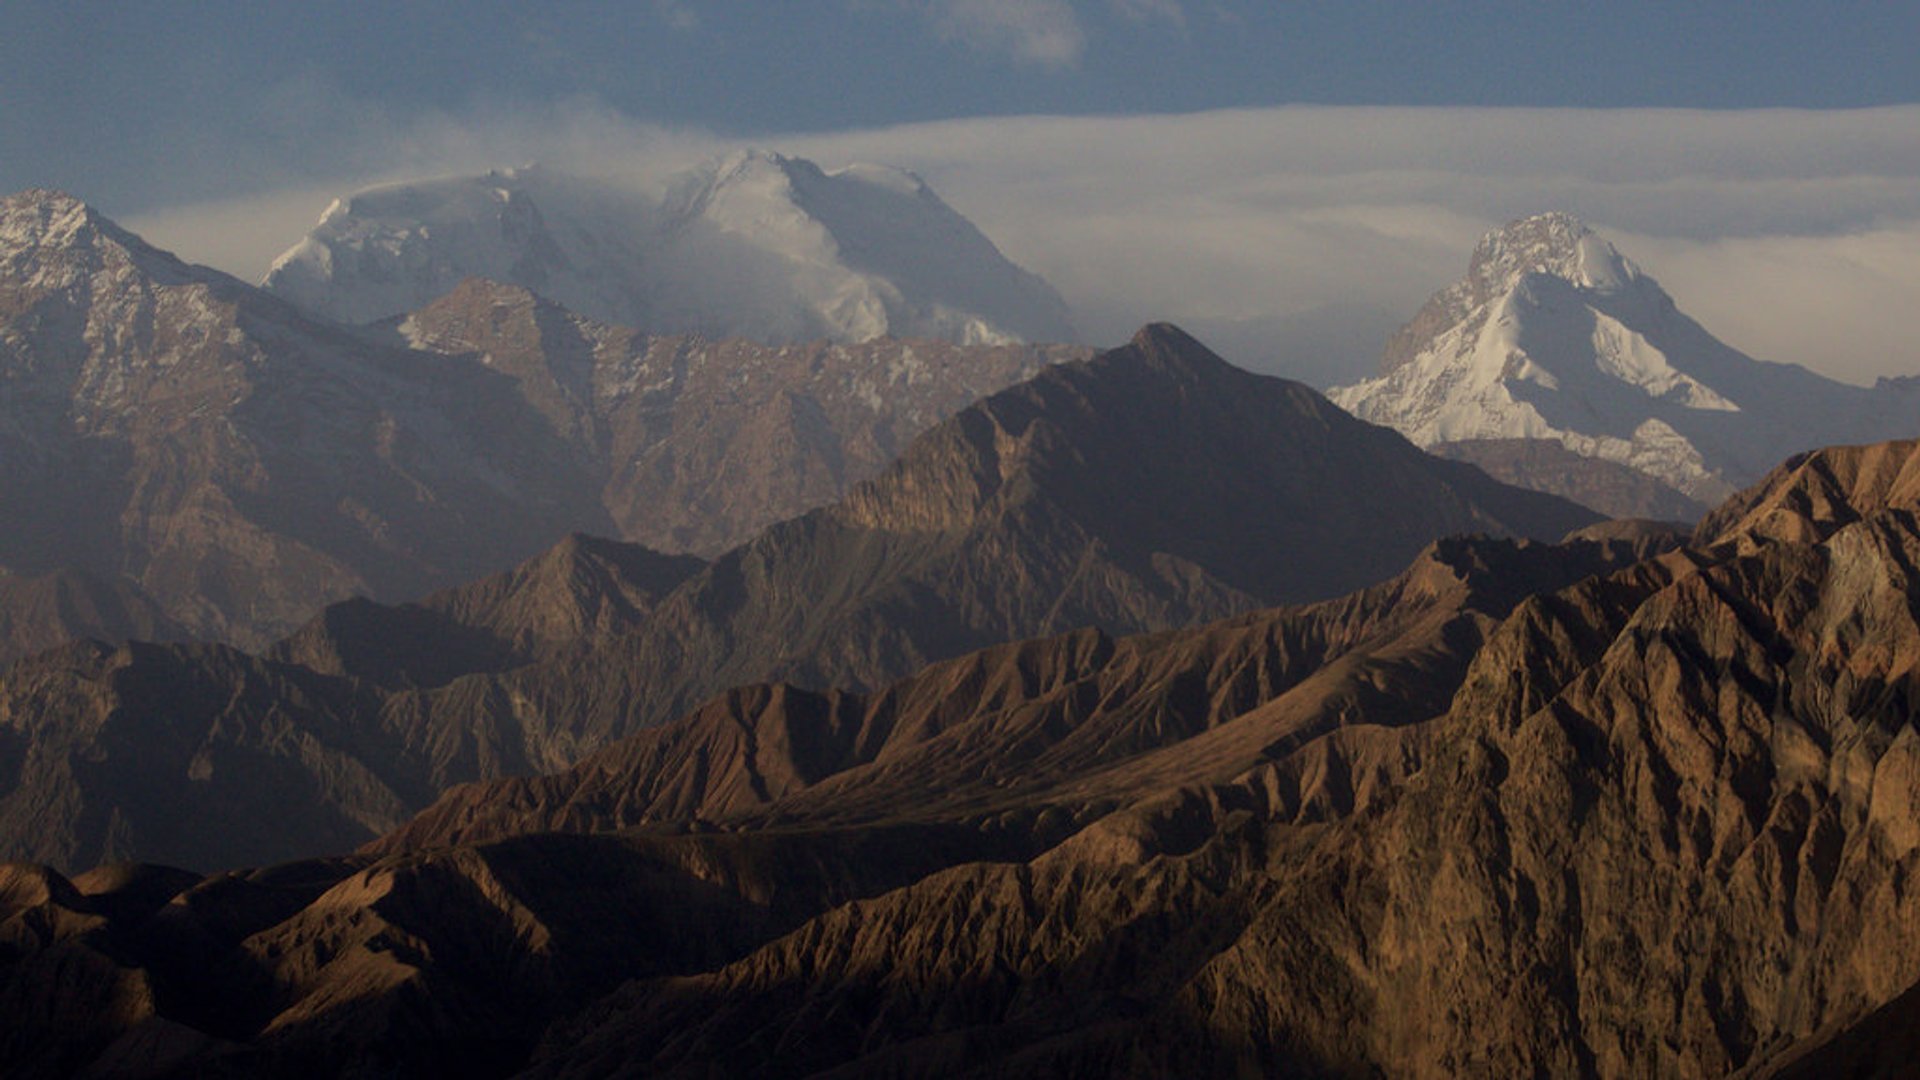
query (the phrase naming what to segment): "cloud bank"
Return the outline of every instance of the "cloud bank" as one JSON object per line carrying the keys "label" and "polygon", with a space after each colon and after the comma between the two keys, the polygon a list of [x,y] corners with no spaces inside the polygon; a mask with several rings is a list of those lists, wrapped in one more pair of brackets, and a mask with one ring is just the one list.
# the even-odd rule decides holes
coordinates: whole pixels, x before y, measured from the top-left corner
{"label": "cloud bank", "polygon": [[369,180],[469,171],[530,160],[645,184],[695,159],[748,142],[833,165],[872,160],[914,168],[1013,258],[1056,284],[1095,343],[1118,341],[1150,318],[1185,322],[1241,363],[1289,370],[1320,383],[1366,371],[1385,332],[1462,272],[1471,247],[1483,231],[1528,213],[1554,208],[1579,214],[1657,278],[1709,330],[1760,359],[1796,362],[1853,382],[1920,371],[1909,314],[1920,309],[1920,106],[1834,112],[1286,107],[1167,116],[998,118],[737,140],[638,124],[585,102],[552,109],[471,116],[374,117],[336,159],[360,167],[319,182],[278,179],[248,198],[163,209],[129,218],[127,224],[185,255],[257,280],[272,256],[301,236],[329,199]]}

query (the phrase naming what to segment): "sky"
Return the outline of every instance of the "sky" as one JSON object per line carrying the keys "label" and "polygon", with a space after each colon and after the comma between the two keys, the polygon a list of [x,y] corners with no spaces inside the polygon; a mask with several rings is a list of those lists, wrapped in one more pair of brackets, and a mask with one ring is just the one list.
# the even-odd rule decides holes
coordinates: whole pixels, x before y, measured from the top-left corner
{"label": "sky", "polygon": [[368,183],[527,162],[635,179],[744,144],[807,156],[830,168],[860,159],[912,167],[1012,257],[1057,285],[1096,344],[1116,340],[1149,318],[1181,321],[1235,360],[1324,383],[1364,372],[1385,333],[1461,272],[1476,237],[1504,221],[1546,208],[1577,212],[1655,276],[1711,331],[1762,359],[1791,360],[1852,381],[1920,372],[1920,356],[1898,318],[1920,307],[1920,3],[1289,3],[1243,0],[633,0],[627,3],[178,3],[9,0],[0,37],[0,189],[62,187],[179,254],[253,279],[337,197]]}

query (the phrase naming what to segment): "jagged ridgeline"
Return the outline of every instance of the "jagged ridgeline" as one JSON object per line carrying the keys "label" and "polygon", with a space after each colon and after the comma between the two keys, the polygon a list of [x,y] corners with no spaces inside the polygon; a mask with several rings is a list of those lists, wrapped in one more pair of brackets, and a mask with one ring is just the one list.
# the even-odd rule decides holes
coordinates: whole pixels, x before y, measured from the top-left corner
{"label": "jagged ridgeline", "polygon": [[980,345],[897,339],[784,346],[651,335],[587,319],[519,287],[469,279],[402,319],[366,329],[331,324],[237,280],[157,251],[74,199],[42,190],[0,200],[0,504],[0,593],[58,593],[47,575],[78,574],[97,584],[95,597],[0,619],[0,663],[80,634],[104,638],[193,636],[257,648],[293,630],[326,603],[357,595],[400,601],[500,571],[579,531],[631,539],[676,552],[720,553],[772,522],[833,500],[883,467],[920,431],[979,397],[1087,350],[1066,346]]}
{"label": "jagged ridgeline", "polygon": [[561,1077],[779,1072],[792,1075],[1817,1075],[1905,1052],[1920,972],[1913,893],[1901,885],[1920,853],[1920,738],[1915,737],[1920,443],[1826,451],[1790,460],[1686,535],[1647,526],[1599,525],[1556,545],[1481,537],[1435,542],[1392,579],[1343,597],[1137,637],[1084,630],[972,652],[863,694],[767,685],[722,694],[676,723],[631,735],[565,773],[464,788],[361,854],[220,876],[120,867],[69,878],[42,867],[10,867],[0,913],[11,946],[0,994],[40,1006],[1,1013],[9,1064],[46,1073],[158,1060],[182,1076],[369,1070]]}
{"label": "jagged ridgeline", "polygon": [[1173,327],[1150,326],[1120,350],[1047,368],[1026,382],[986,398],[919,436],[895,464],[833,505],[773,526],[710,562],[667,558],[630,544],[572,539],[514,572],[398,608],[357,601],[333,608],[260,657],[218,647],[83,647],[21,660],[0,692],[26,762],[0,806],[8,854],[79,868],[104,859],[139,858],[212,868],[351,846],[398,825],[451,783],[567,767],[618,737],[677,718],[727,688],[776,679],[815,689],[875,689],[931,663],[996,643],[1090,626],[1110,634],[1170,629],[1278,603],[1327,598],[1393,575],[1434,538],[1469,532],[1556,538],[1596,516],[1562,500],[1497,484],[1470,467],[1423,454],[1396,433],[1355,420],[1303,385],[1237,370]]}
{"label": "jagged ridgeline", "polygon": [[1521,219],[1487,235],[1473,252],[1465,279],[1437,293],[1387,344],[1379,377],[1330,392],[1333,399],[1363,418],[1394,427],[1434,452],[1475,462],[1503,480],[1564,495],[1611,514],[1692,521],[1786,456],[1824,446],[1920,435],[1920,392],[1904,380],[1885,380],[1871,388],[1839,383],[1801,367],[1753,359],[1718,340],[1680,310],[1661,286],[1609,243],[1568,214],[1548,213]]}

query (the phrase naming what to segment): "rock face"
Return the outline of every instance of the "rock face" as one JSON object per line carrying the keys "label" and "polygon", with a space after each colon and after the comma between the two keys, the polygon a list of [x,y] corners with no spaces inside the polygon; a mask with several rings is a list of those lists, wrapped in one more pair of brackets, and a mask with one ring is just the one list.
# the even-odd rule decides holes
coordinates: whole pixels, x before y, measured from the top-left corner
{"label": "rock face", "polygon": [[1439,293],[1388,343],[1380,377],[1334,390],[1331,397],[1363,418],[1394,427],[1424,447],[1473,440],[1547,440],[1581,456],[1629,466],[1705,506],[1717,503],[1789,454],[1829,444],[1909,437],[1920,432],[1920,398],[1910,386],[1888,381],[1871,390],[1833,382],[1797,366],[1758,362],[1718,341],[1679,310],[1659,285],[1605,241],[1566,214],[1542,214],[1515,222],[1485,237],[1472,256],[1466,278]]}
{"label": "rock face", "polygon": [[110,581],[80,570],[59,569],[34,577],[20,577],[0,571],[0,672],[18,658],[82,638],[113,640],[177,641],[186,639],[187,632],[164,613],[158,604],[126,580]]}
{"label": "rock face", "polygon": [[214,271],[181,265],[67,196],[37,190],[0,201],[0,506],[15,508],[0,535],[0,565],[27,577],[69,567],[109,580],[127,577],[192,634],[257,644],[296,625],[324,601],[358,593],[405,597],[512,564],[554,541],[556,521],[606,532],[607,517],[570,474],[574,465],[513,387],[474,363],[386,347],[304,317],[289,306]]}
{"label": "rock face", "polygon": [[910,172],[861,164],[829,173],[806,160],[747,150],[681,174],[657,197],[630,193],[538,168],[372,188],[333,204],[310,235],[278,259],[264,282],[266,289],[333,320],[365,323],[421,308],[472,275],[518,284],[589,316],[654,332],[794,344],[823,338],[849,344],[891,335],[970,344],[1076,341],[1063,301],[1044,281],[1007,261],[987,238]]}
{"label": "rock face", "polygon": [[121,866],[74,877],[23,864],[0,875],[0,1001],[0,1052],[11,1073],[58,1075],[135,1059],[191,1075],[252,1075],[290,1068],[540,1076],[1361,1075],[1828,1075],[1834,1067],[1904,1071],[1920,970],[1920,912],[1908,883],[1920,856],[1920,580],[1920,443],[1824,450],[1789,462],[1702,523],[1688,547],[1649,526],[1602,526],[1558,546],[1468,537],[1434,544],[1398,577],[1342,598],[1127,639],[1087,630],[970,653],[864,695],[770,686],[737,690],[558,775],[463,788],[361,855],[214,878]]}
{"label": "rock face", "polygon": [[765,526],[833,501],[883,468],[919,433],[987,394],[1028,378],[1053,361],[1084,358],[1091,351],[1071,346],[953,345],[941,341],[886,338],[858,344],[813,343],[774,347],[737,339],[650,336],[581,317],[523,288],[472,278],[397,324],[397,333],[412,347],[472,360],[508,378],[592,477],[617,536],[658,549],[713,555],[743,542]]}
{"label": "rock face", "polygon": [[1434,444],[1429,451],[1438,455],[1472,463],[1496,479],[1515,486],[1555,494],[1618,519],[1647,519],[1680,522],[1696,521],[1709,508],[1646,473],[1620,463],[1574,453],[1555,440],[1524,438],[1520,439],[1475,439]]}
{"label": "rock face", "polygon": [[[1028,862],[962,865],[909,887],[830,912],[735,963],[708,973],[636,982],[549,1038],[530,1075],[601,1076],[615,1060],[656,1076],[745,1066],[776,1053],[796,1071],[868,1075],[959,1073],[1463,1074],[1766,1075],[1828,1047],[1854,1061],[1873,1061],[1876,1032],[1894,1031],[1920,970],[1912,895],[1898,884],[1913,867],[1914,660],[1920,653],[1912,564],[1920,544],[1911,500],[1884,505],[1915,453],[1911,446],[1817,456],[1781,474],[1751,501],[1791,506],[1818,539],[1791,540],[1733,523],[1710,547],[1666,556],[1523,601],[1477,644],[1444,714],[1381,730],[1362,701],[1289,785],[1262,768],[1114,810]],[[1309,777],[1334,795],[1304,820],[1297,809]],[[1283,762],[1307,756],[1277,727],[1266,751]],[[1046,791],[1053,800],[1088,790],[1084,773]]]}
{"label": "rock face", "polygon": [[1338,731],[1351,719],[1385,731],[1439,715],[1487,632],[1523,597],[1627,564],[1678,542],[1672,535],[1648,542],[1579,540],[1558,546],[1470,537],[1438,541],[1390,581],[1339,599],[1265,610],[1200,627],[1118,639],[1093,629],[1000,646],[935,665],[866,695],[759,684],[728,691],[677,722],[631,735],[558,774],[463,786],[365,851],[392,854],[546,831],[599,832],[693,820],[729,830],[943,822],[1057,840],[1122,804],[1155,803],[1175,813],[1184,790],[1259,780],[1270,813],[1298,820],[1342,815],[1382,792],[1413,766],[1417,751],[1387,736]]}
{"label": "rock face", "polygon": [[975,405],[922,435],[891,468],[838,503],[769,529],[692,575],[637,626],[563,658],[417,695],[410,707],[498,732],[498,738],[534,749],[539,766],[557,769],[625,733],[673,719],[727,687],[773,679],[810,687],[873,688],[934,661],[1000,642],[1088,626],[1115,633],[1171,628],[1279,602],[1330,596],[1390,575],[1436,536],[1472,531],[1555,537],[1594,518],[1569,503],[1495,484],[1478,471],[1421,454],[1393,433],[1356,422],[1302,385],[1239,372],[1172,327],[1149,327],[1131,344],[1082,363],[1061,364]]}
{"label": "rock face", "polygon": [[[447,820],[458,798],[383,845],[394,853],[207,877],[170,871],[113,869],[72,878],[20,865],[0,888],[0,923],[22,958],[0,968],[0,993],[27,990],[55,968],[101,973],[45,1000],[66,1017],[52,1028],[0,1021],[8,1066],[71,1072],[91,1062],[169,1055],[182,1075],[256,1075],[302,1067],[325,1074],[377,1065],[409,1075],[504,1075],[522,1065],[546,1026],[632,978],[714,971],[846,904],[993,861],[1028,860],[1076,831],[1078,847],[1117,858],[1196,815],[1184,790],[1256,771],[1287,818],[1319,821],[1381,797],[1417,760],[1378,738],[1336,732],[1355,699],[1393,706],[1375,716],[1383,732],[1440,711],[1474,648],[1520,595],[1632,559],[1632,544],[1583,542],[1563,548],[1480,539],[1439,543],[1399,578],[1353,597],[1164,635],[1116,641],[1094,630],[997,648],[930,669],[866,699],[767,686],[728,694],[674,727],[638,736],[575,772],[467,802],[499,812],[522,800],[522,827],[608,829],[640,819],[698,820],[695,834],[541,835],[423,850],[431,820]],[[1110,814],[1118,804],[1154,806],[1135,823]],[[466,836],[506,831],[498,819],[469,821]],[[543,800],[543,783],[567,796]]]}
{"label": "rock face", "polygon": [[[524,560],[573,531],[622,535],[676,550],[721,551],[770,523],[830,500],[880,469],[913,435],[976,398],[1081,350],[896,341],[783,348],[644,337],[577,317],[516,288],[473,281],[394,328],[352,331],[313,321],[282,301],[215,272],[178,263],[65,195],[33,191],[0,202],[0,507],[18,508],[0,534],[0,570],[28,579],[67,569],[146,594],[185,633],[257,648],[296,627],[323,604],[357,594],[398,601],[469,580]],[[136,622],[72,625],[83,634],[170,633]]]}
{"label": "rock face", "polygon": [[357,599],[333,606],[258,658],[224,646],[78,643],[21,660],[0,681],[0,858],[27,858],[71,868],[137,857],[211,869],[278,862],[307,853],[345,851],[401,823],[452,782],[529,771],[543,762],[526,747],[452,712],[420,708],[417,699],[432,690],[556,658],[566,663],[592,641],[611,640],[647,619],[658,600],[702,565],[696,558],[662,556],[630,545],[573,536],[545,555],[513,571],[397,608]]}

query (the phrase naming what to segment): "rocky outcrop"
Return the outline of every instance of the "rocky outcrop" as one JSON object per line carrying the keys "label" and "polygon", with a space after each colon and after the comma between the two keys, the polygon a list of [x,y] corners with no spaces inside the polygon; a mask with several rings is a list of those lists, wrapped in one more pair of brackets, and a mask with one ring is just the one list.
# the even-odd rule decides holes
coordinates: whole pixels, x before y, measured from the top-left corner
{"label": "rocky outcrop", "polygon": [[157,603],[128,581],[104,579],[82,570],[60,569],[30,578],[0,572],[0,672],[16,659],[78,639],[174,641],[186,639],[187,631],[167,616]]}
{"label": "rocky outcrop", "polygon": [[1542,439],[1472,439],[1437,444],[1428,449],[1437,455],[1471,463],[1503,483],[1560,496],[1613,518],[1693,522],[1711,507],[1684,495],[1648,474],[1622,464],[1576,453],[1554,441]]}
{"label": "rocky outcrop", "polygon": [[766,526],[836,500],[857,483],[878,474],[915,436],[981,397],[1026,379],[1054,361],[1085,358],[1091,350],[1071,346],[957,345],[935,340],[882,338],[851,345],[819,341],[773,347],[742,339],[654,336],[580,317],[524,288],[471,278],[398,324],[398,335],[411,346],[475,361],[506,378],[585,465],[617,536],[664,551],[716,554],[745,541]]}

